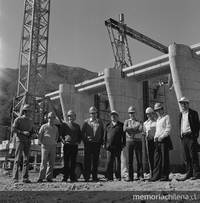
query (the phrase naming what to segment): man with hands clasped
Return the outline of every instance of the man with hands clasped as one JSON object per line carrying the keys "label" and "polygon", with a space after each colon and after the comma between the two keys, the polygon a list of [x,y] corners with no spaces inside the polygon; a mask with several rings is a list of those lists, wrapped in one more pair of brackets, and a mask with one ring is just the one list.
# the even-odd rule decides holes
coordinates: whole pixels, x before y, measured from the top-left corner
{"label": "man with hands clasped", "polygon": [[80,144],[81,140],[81,130],[79,125],[75,123],[76,117],[76,115],[74,111],[73,110],[69,110],[67,114],[68,120],[67,122],[62,124],[60,131],[60,134],[62,142],[64,145],[63,149],[64,153],[64,176],[62,181],[66,183],[70,175],[70,179],[72,182],[76,182],[77,180],[75,176],[75,171],[76,161],[78,150],[78,145]]}

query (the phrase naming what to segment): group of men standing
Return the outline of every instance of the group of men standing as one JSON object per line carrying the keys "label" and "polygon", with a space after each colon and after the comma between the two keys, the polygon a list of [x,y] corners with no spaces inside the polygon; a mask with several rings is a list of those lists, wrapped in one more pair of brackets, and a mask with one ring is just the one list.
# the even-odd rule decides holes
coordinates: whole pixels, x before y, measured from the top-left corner
{"label": "group of men standing", "polygon": [[[56,150],[56,144],[60,135],[60,139],[63,143],[64,159],[64,175],[62,181],[67,182],[70,177],[71,181],[76,182],[75,171],[76,160],[78,152],[78,146],[82,140],[84,144],[84,177],[86,182],[88,182],[92,173],[92,181],[99,181],[98,176],[98,169],[99,157],[101,146],[106,149],[107,157],[107,168],[106,175],[107,181],[113,181],[113,172],[115,172],[115,177],[119,182],[121,179],[121,152],[126,146],[127,158],[128,177],[126,181],[134,181],[133,157],[135,152],[137,163],[137,178],[143,178],[142,155],[142,147],[141,136],[144,136],[145,138],[150,175],[149,181],[169,181],[169,152],[173,147],[170,137],[171,127],[171,121],[170,116],[165,114],[164,109],[161,103],[156,103],[153,110],[150,106],[146,110],[147,120],[143,123],[136,118],[136,110],[134,106],[128,107],[129,118],[123,123],[119,121],[119,115],[117,111],[113,110],[110,114],[111,121],[104,127],[102,121],[97,118],[97,108],[93,106],[89,109],[90,118],[86,119],[83,124],[82,128],[75,122],[76,118],[76,114],[73,110],[69,110],[67,114],[68,120],[61,125],[60,132],[54,124],[55,116],[51,111],[48,115],[48,122],[42,125],[38,134],[38,138],[41,143],[41,162],[38,183],[43,182],[44,178],[49,182],[53,182],[53,172]],[[197,140],[199,133],[200,126],[198,114],[196,111],[189,108],[189,101],[186,97],[182,97],[179,101],[182,110],[180,114],[180,136],[182,144],[183,153],[183,157],[186,164],[186,173],[185,177],[178,180],[195,179],[200,178],[200,173],[197,148]],[[30,117],[30,105],[23,106],[23,116],[16,118],[13,124],[13,133],[17,134],[15,157],[15,161],[13,171],[13,178],[16,183],[18,180],[18,169],[22,152],[24,156],[23,163],[23,170],[22,179],[24,183],[29,183],[28,174],[28,169],[31,138],[35,138],[36,134],[33,129],[33,123]],[[115,160],[115,171],[113,171],[113,164]]]}

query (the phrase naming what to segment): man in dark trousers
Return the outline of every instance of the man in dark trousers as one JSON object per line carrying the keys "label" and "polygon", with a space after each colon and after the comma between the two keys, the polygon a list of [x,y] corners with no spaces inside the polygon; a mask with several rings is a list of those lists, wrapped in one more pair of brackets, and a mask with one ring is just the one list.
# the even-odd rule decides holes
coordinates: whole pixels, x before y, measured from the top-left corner
{"label": "man in dark trousers", "polygon": [[128,173],[128,177],[126,180],[127,182],[135,180],[134,179],[133,160],[134,154],[134,150],[135,152],[137,163],[137,178],[143,178],[142,161],[142,142],[141,137],[142,125],[138,119],[136,117],[136,111],[134,106],[130,106],[128,109],[129,116],[130,118],[126,120],[125,120],[123,129],[126,133],[126,139],[127,157]]}
{"label": "man in dark trousers", "polygon": [[80,127],[76,122],[75,124],[76,116],[76,115],[74,111],[73,110],[69,110],[67,114],[68,118],[68,120],[67,122],[62,124],[60,131],[60,139],[61,139],[63,144],[64,144],[63,148],[64,154],[64,176],[62,181],[66,183],[70,175],[70,179],[72,182],[76,182],[77,180],[75,176],[75,171],[76,161],[78,150],[78,145],[80,144],[81,140],[81,131]]}
{"label": "man in dark trousers", "polygon": [[123,123],[118,120],[118,114],[114,109],[110,114],[111,118],[111,122],[110,123],[106,125],[104,136],[104,145],[102,145],[106,148],[107,152],[107,181],[112,181],[113,179],[113,166],[114,158],[116,161],[116,168],[115,175],[117,180],[120,181],[121,181],[121,152],[123,148],[124,148],[126,144],[126,140],[125,133],[123,130]]}
{"label": "man in dark trousers", "polygon": [[184,160],[186,164],[186,175],[181,179],[177,179],[180,181],[185,181],[186,179],[190,179],[194,180],[200,178],[200,172],[198,156],[197,145],[197,139],[199,135],[200,126],[198,112],[189,108],[189,99],[185,97],[182,97],[179,101],[182,111],[179,116],[180,126],[180,136],[182,144],[183,156]]}
{"label": "man in dark trousers", "polygon": [[154,137],[156,130],[156,120],[155,118],[153,109],[150,107],[148,107],[145,112],[147,116],[148,119],[144,122],[143,127],[143,133],[142,133],[145,137],[145,141],[147,152],[148,166],[149,164],[150,179],[153,175],[154,165]]}
{"label": "man in dark trousers", "polygon": [[83,124],[82,131],[82,139],[84,143],[84,174],[85,182],[88,182],[90,178],[91,170],[91,166],[93,162],[92,173],[92,177],[93,181],[99,181],[98,177],[97,176],[99,159],[100,149],[103,142],[103,138],[104,130],[103,124],[101,120],[97,118],[97,108],[93,106],[89,109],[90,118],[86,119]]}
{"label": "man in dark trousers", "polygon": [[155,145],[154,160],[154,166],[153,175],[150,181],[158,181],[156,180],[163,181],[169,181],[169,152],[170,148],[168,140],[170,139],[169,137],[171,130],[171,123],[169,115],[167,115],[164,113],[164,109],[161,103],[156,103],[154,107],[154,110],[158,116],[156,123],[156,130],[154,138]]}

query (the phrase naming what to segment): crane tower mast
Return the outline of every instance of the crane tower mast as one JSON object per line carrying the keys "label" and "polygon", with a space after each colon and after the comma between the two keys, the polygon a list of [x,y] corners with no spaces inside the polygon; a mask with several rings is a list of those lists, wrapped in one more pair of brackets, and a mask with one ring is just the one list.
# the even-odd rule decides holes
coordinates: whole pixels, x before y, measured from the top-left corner
{"label": "crane tower mast", "polygon": [[[24,11],[23,24],[21,36],[20,52],[18,68],[19,70],[18,79],[17,94],[13,102],[13,108],[12,121],[15,117],[20,115],[22,110],[22,106],[26,103],[31,103],[35,108],[35,101],[39,98],[44,98],[46,91],[46,83],[47,61],[48,48],[49,30],[50,8],[50,0],[24,0]],[[41,109],[38,111],[42,111]]]}

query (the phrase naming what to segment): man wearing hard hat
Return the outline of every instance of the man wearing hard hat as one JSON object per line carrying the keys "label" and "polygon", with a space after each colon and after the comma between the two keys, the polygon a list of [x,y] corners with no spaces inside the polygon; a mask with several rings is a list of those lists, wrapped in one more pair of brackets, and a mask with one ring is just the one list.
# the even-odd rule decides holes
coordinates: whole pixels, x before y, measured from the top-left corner
{"label": "man wearing hard hat", "polygon": [[170,116],[165,114],[164,111],[164,109],[161,103],[156,103],[154,106],[154,110],[158,116],[156,123],[156,130],[154,138],[155,146],[154,158],[155,158],[154,162],[154,166],[153,177],[149,180],[154,181],[158,181],[156,180],[163,181],[169,181],[169,151],[171,148],[168,141],[170,139],[169,137],[171,130],[171,123]]}
{"label": "man wearing hard hat", "polygon": [[13,180],[14,182],[18,182],[19,176],[19,170],[20,160],[23,152],[23,162],[22,181],[25,183],[30,183],[28,172],[29,168],[29,160],[31,148],[31,139],[37,137],[33,128],[33,122],[31,118],[31,114],[32,110],[30,105],[28,104],[27,104],[23,106],[22,111],[22,116],[17,117],[14,121],[12,128],[12,133],[17,133],[16,140],[15,159],[14,163],[13,172]]}
{"label": "man wearing hard hat", "polygon": [[142,155],[142,142],[141,138],[142,126],[140,122],[136,119],[136,111],[134,106],[130,106],[128,109],[129,116],[130,118],[126,120],[125,120],[123,128],[124,132],[126,132],[126,143],[127,155],[128,175],[128,179],[127,177],[126,181],[133,181],[134,179],[133,175],[134,171],[133,168],[133,164],[134,150],[135,152],[137,163],[137,178],[143,178]]}
{"label": "man wearing hard hat", "polygon": [[[55,161],[56,153],[56,147],[59,134],[57,126],[54,125],[54,122],[56,117],[54,113],[53,112],[49,112],[47,116],[47,120],[49,121],[41,126],[39,131],[38,138],[41,143],[41,161],[39,174],[39,178],[37,182],[40,183],[45,179],[48,181],[46,182],[53,182],[53,170]],[[48,162],[48,166],[47,168],[47,164]]]}
{"label": "man wearing hard hat", "polygon": [[90,118],[86,119],[83,124],[82,131],[82,139],[84,143],[84,172],[85,182],[88,182],[90,178],[91,170],[91,165],[93,162],[92,179],[94,181],[99,181],[98,176],[97,178],[100,149],[103,142],[103,138],[104,130],[103,124],[101,120],[97,118],[97,112],[98,112],[96,107],[92,106],[89,110]]}
{"label": "man wearing hard hat", "polygon": [[143,126],[143,130],[142,135],[146,136],[145,137],[147,153],[147,156],[149,168],[150,174],[150,179],[153,175],[154,165],[154,138],[156,130],[156,120],[155,118],[153,109],[150,107],[148,107],[145,112],[147,117],[147,120],[144,122]]}
{"label": "man wearing hard hat", "polygon": [[188,179],[193,179],[191,180],[199,179],[200,177],[199,159],[198,158],[197,143],[198,145],[197,139],[199,135],[200,126],[199,117],[197,111],[193,110],[189,107],[189,100],[187,97],[184,97],[180,98],[179,103],[182,109],[182,111],[179,116],[180,130],[180,136],[182,144],[183,154],[184,160],[186,164],[186,175],[181,179],[178,180],[183,181],[184,181]]}
{"label": "man wearing hard hat", "polygon": [[107,157],[107,169],[106,173],[107,177],[107,181],[113,181],[113,164],[115,160],[115,176],[118,181],[121,181],[121,152],[126,145],[126,142],[125,133],[123,130],[123,123],[119,121],[119,115],[117,111],[113,110],[110,112],[111,122],[106,125],[104,136],[104,141],[103,145],[105,149],[106,147]]}
{"label": "man wearing hard hat", "polygon": [[78,151],[78,145],[80,144],[81,140],[81,131],[80,127],[76,122],[75,124],[76,116],[76,115],[74,111],[73,110],[69,110],[67,114],[68,120],[66,123],[64,122],[61,127],[60,132],[60,137],[64,146],[63,145],[64,157],[64,176],[62,181],[66,183],[69,177],[72,182],[76,182],[77,180],[75,176],[75,172],[76,162]]}

